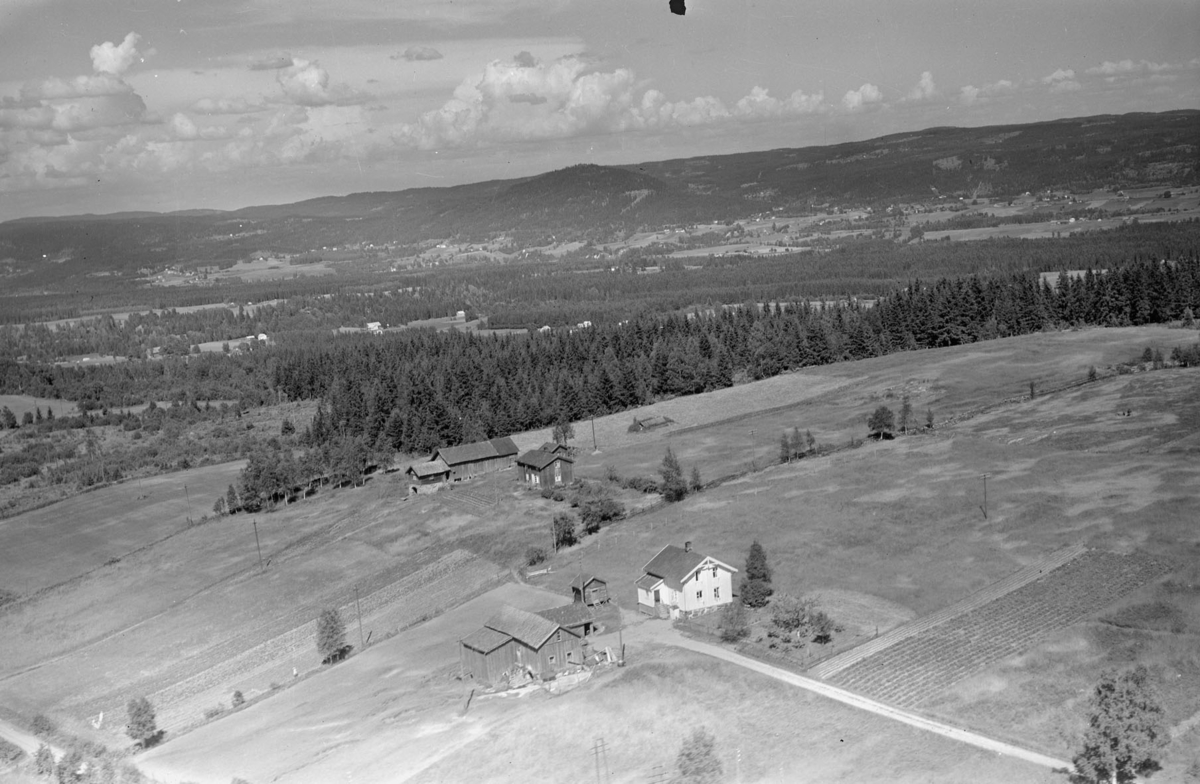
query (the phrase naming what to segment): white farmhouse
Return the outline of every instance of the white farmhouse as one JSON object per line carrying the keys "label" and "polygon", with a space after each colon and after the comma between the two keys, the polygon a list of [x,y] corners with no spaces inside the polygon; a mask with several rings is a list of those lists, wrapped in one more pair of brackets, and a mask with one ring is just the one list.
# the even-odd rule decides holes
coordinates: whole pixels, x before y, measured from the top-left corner
{"label": "white farmhouse", "polygon": [[691,542],[686,542],[683,548],[667,544],[643,569],[644,575],[634,582],[638,590],[639,611],[659,617],[676,618],[708,612],[731,602],[733,597],[733,576],[737,569],[716,559],[691,550]]}

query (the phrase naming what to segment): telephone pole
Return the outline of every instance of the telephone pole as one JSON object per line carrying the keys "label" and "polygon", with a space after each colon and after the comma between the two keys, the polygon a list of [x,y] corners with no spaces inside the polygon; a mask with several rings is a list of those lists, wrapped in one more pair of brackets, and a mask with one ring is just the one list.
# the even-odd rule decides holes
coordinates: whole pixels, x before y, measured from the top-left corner
{"label": "telephone pole", "polygon": [[987,482],[988,474],[985,473],[980,476],[983,482],[983,504],[981,507],[985,521],[988,517],[987,500]]}
{"label": "telephone pole", "polygon": [[591,422],[591,428],[593,437],[593,441],[594,451],[598,451],[595,429],[594,420],[594,415],[590,416]]}
{"label": "telephone pole", "polygon": [[263,561],[261,551],[261,546],[257,529],[257,522],[255,518],[252,522],[256,541],[256,545],[260,567],[260,573],[265,572],[265,568],[263,565]]}
{"label": "telephone pole", "polygon": [[185,498],[187,502],[188,513],[187,517],[187,521],[190,525],[192,522],[190,502],[190,495],[188,491],[187,485],[185,483],[184,487],[185,493]]}
{"label": "telephone pole", "polygon": [[359,597],[359,587],[356,583],[355,588],[355,594],[356,608],[358,619],[358,624],[360,636],[360,652],[365,648],[365,644],[363,636],[361,609]]}

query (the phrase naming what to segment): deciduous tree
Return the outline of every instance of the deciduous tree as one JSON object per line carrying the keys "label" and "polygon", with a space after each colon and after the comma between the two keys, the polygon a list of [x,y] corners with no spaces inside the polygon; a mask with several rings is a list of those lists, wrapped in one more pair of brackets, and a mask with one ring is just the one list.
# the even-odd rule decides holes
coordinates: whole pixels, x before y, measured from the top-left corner
{"label": "deciduous tree", "polygon": [[895,419],[894,414],[890,409],[885,406],[879,406],[871,416],[868,421],[868,428],[870,435],[880,439],[891,436],[895,427]]}
{"label": "deciduous tree", "polygon": [[684,742],[678,755],[676,764],[679,772],[679,782],[686,784],[716,784],[722,780],[723,766],[715,751],[715,737],[705,728],[697,728]]}
{"label": "deciduous tree", "polygon": [[126,728],[127,734],[144,748],[150,746],[157,739],[158,733],[155,710],[147,698],[143,696],[129,700],[127,704],[127,712],[128,716]]}
{"label": "deciduous tree", "polygon": [[563,512],[555,515],[553,519],[553,528],[556,552],[558,548],[572,545],[577,542],[576,522],[574,517],[568,513]]}
{"label": "deciduous tree", "polygon": [[1168,743],[1169,735],[1164,720],[1164,712],[1157,698],[1146,667],[1140,665],[1135,669],[1118,674],[1111,671],[1103,673],[1088,703],[1089,716],[1080,751],[1073,760],[1077,771],[1083,776],[1095,782],[1111,782],[1132,781],[1136,775],[1154,767],[1156,754]]}

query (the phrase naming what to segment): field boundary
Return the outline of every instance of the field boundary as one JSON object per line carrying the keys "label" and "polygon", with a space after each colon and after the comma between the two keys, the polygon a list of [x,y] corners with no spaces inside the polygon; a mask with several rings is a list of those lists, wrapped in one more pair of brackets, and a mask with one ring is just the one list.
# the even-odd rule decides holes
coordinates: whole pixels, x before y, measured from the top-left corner
{"label": "field boundary", "polygon": [[987,586],[966,598],[926,616],[904,624],[870,641],[820,662],[807,671],[809,675],[827,679],[856,663],[898,643],[998,599],[1038,579],[1087,552],[1087,547],[1077,544],[1061,548],[1008,576]]}

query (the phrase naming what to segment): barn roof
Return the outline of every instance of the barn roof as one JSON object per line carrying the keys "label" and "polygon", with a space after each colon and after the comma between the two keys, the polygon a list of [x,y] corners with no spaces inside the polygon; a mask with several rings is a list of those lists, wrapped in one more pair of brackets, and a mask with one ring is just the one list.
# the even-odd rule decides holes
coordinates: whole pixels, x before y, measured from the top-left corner
{"label": "barn roof", "polygon": [[706,560],[711,560],[731,572],[738,572],[736,568],[692,550],[688,550],[672,545],[666,545],[643,569],[644,573],[661,578],[673,589],[680,590],[684,581],[692,572]]}
{"label": "barn roof", "polygon": [[509,635],[484,627],[474,632],[461,640],[463,645],[486,654],[500,647],[511,639]]}
{"label": "barn roof", "polygon": [[500,457],[506,457],[518,455],[519,451],[514,442],[508,436],[459,446],[438,448],[433,455],[433,459],[441,458],[448,466],[452,466]]}
{"label": "barn roof", "polygon": [[596,582],[606,585],[606,581],[600,577],[590,574],[585,573],[576,577],[571,583],[571,587],[581,589],[581,590],[591,583]]}
{"label": "barn roof", "polygon": [[552,454],[560,452],[565,453],[569,452],[569,448],[565,445],[553,441],[549,441],[543,443],[538,449]]}
{"label": "barn roof", "polygon": [[517,458],[516,463],[520,466],[529,466],[535,470],[540,471],[550,465],[556,460],[560,460],[570,463],[575,462],[569,457],[562,454],[554,454],[538,449],[529,451]]}
{"label": "barn roof", "polygon": [[407,469],[406,473],[411,473],[418,478],[425,478],[449,472],[449,467],[440,457],[429,461],[414,463]]}
{"label": "barn roof", "polygon": [[560,627],[558,624],[538,615],[506,605],[485,623],[485,627],[507,635],[535,649],[539,649]]}
{"label": "barn roof", "polygon": [[536,614],[569,630],[593,621],[594,617],[592,613],[585,605],[578,603],[572,603],[549,609],[536,612]]}

